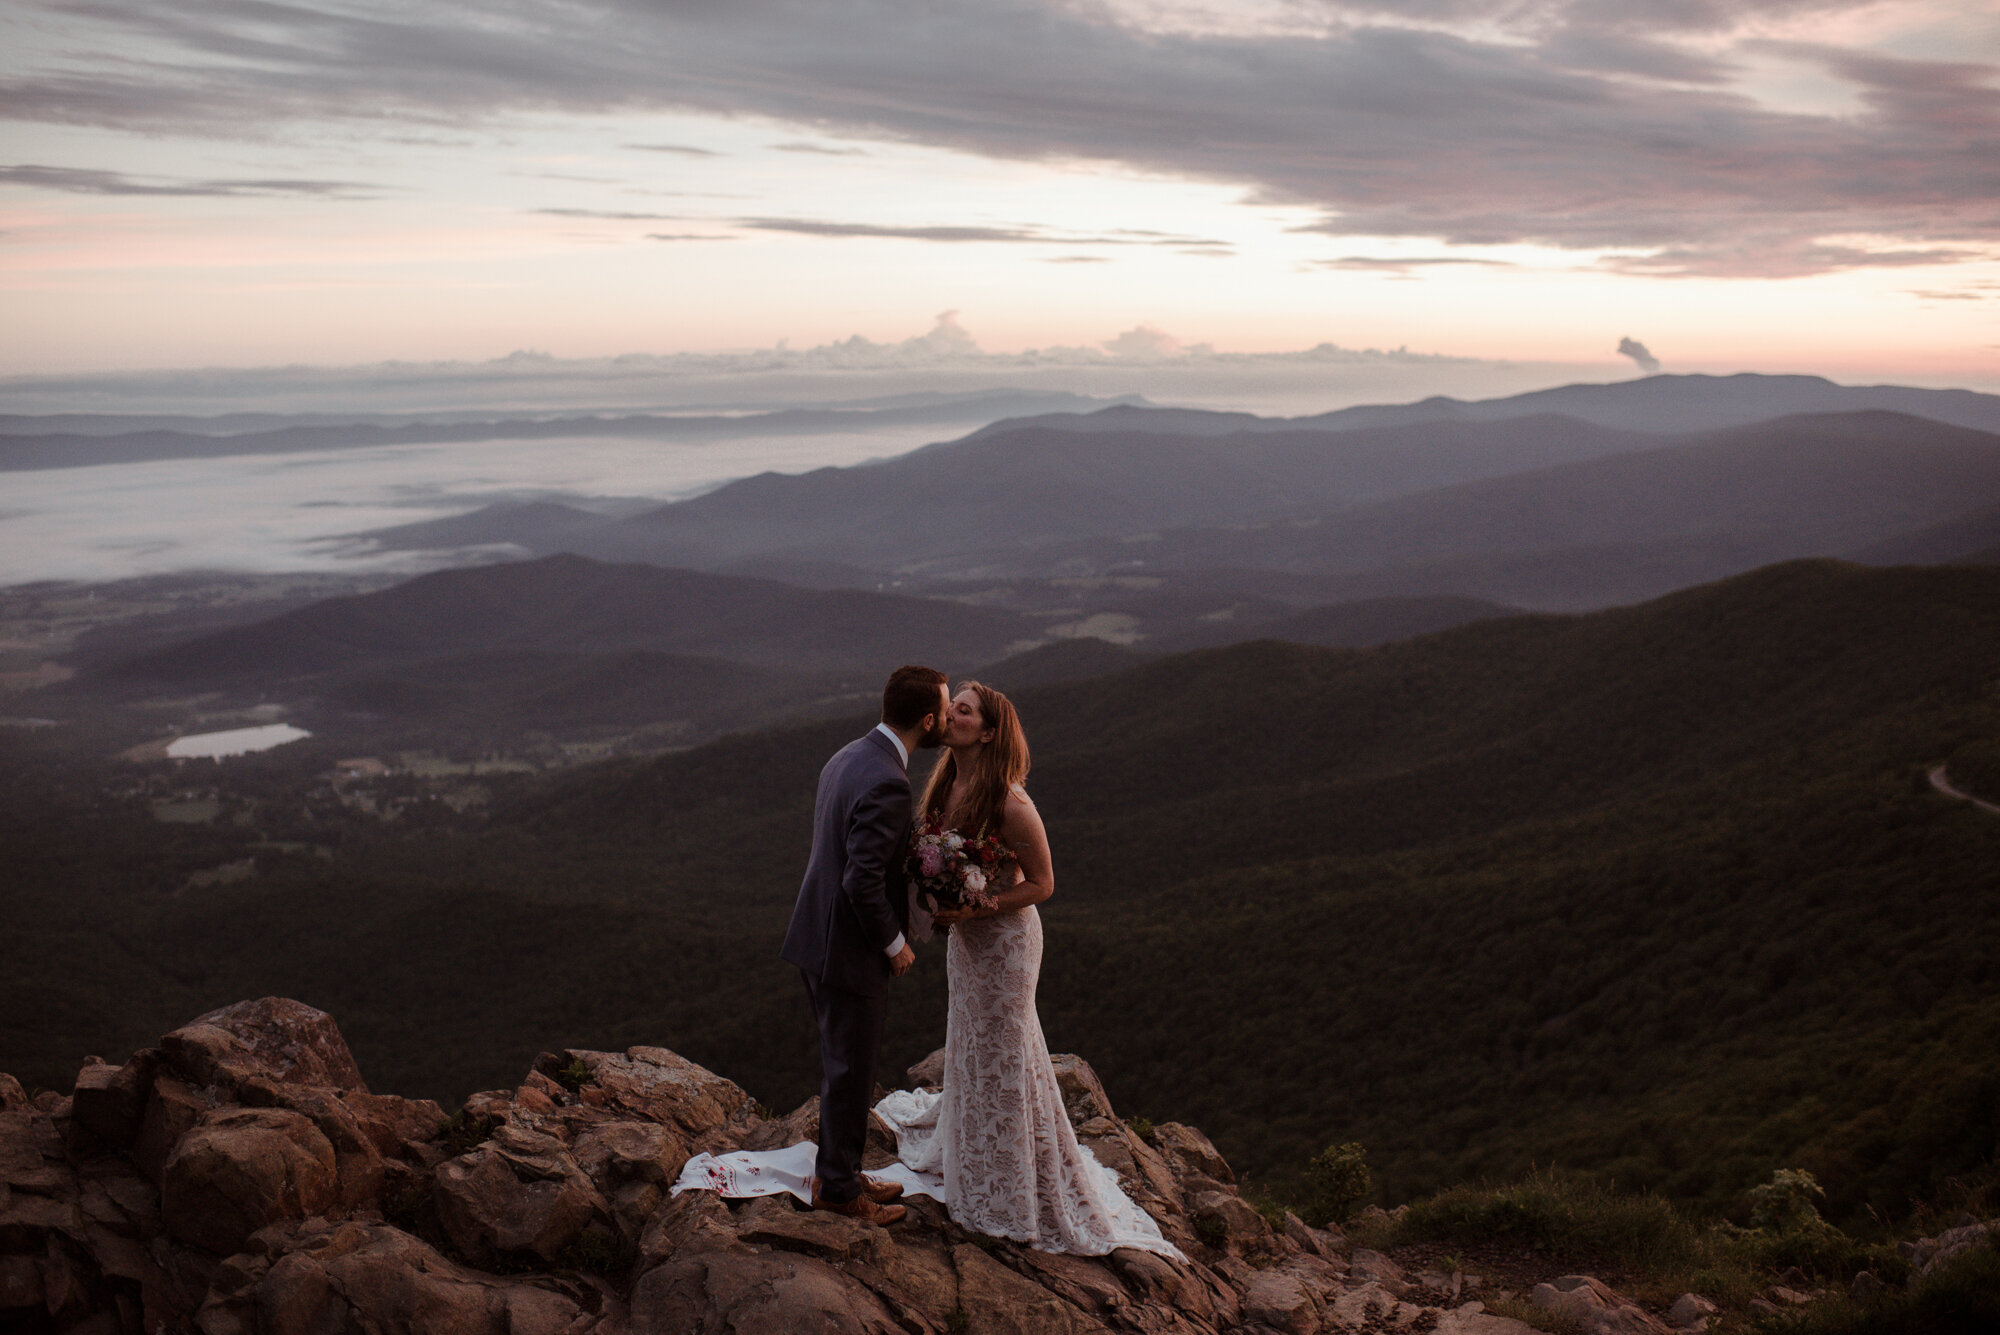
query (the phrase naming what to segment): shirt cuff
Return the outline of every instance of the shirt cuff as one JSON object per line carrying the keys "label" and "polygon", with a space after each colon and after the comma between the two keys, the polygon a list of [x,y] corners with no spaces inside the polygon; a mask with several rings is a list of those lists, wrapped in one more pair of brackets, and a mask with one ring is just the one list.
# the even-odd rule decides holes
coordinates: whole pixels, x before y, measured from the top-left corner
{"label": "shirt cuff", "polygon": [[893,942],[885,948],[885,953],[892,958],[900,954],[905,948],[906,944],[905,935],[899,932]]}

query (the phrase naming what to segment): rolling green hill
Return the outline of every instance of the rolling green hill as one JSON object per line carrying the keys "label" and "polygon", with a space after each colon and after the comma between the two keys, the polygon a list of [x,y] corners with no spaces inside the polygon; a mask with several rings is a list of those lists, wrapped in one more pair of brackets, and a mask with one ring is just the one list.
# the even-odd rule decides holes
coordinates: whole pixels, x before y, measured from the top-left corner
{"label": "rolling green hill", "polygon": [[[1927,768],[2000,739],[2000,569],[1887,569],[1801,561],[1602,614],[1500,618],[1362,651],[1261,642],[1153,660],[1112,675],[1019,691],[1057,865],[1040,1004],[1052,1047],[1089,1056],[1123,1112],[1201,1124],[1236,1163],[1281,1190],[1306,1155],[1333,1141],[1362,1140],[1391,1201],[1446,1182],[1552,1163],[1719,1206],[1782,1165],[1810,1168],[1832,1192],[1831,1214],[1899,1210],[1947,1176],[1991,1172],[2000,1125],[2000,818],[1932,790]],[[12,779],[4,833],[18,869],[0,961],[0,1068],[49,1082],[78,1050],[115,1055],[208,1005],[271,991],[333,1011],[376,1087],[448,1098],[513,1079],[541,1047],[664,1042],[787,1107],[816,1085],[814,1044],[797,977],[774,957],[803,860],[814,774],[861,719],[730,737],[688,752],[497,786],[490,816],[322,828],[329,855],[263,853],[255,880],[191,891],[184,872],[239,856],[255,830],[160,826],[114,799]],[[895,999],[889,1070],[942,1038],[942,952],[932,945]],[[281,751],[243,769],[268,835],[287,801]]]}

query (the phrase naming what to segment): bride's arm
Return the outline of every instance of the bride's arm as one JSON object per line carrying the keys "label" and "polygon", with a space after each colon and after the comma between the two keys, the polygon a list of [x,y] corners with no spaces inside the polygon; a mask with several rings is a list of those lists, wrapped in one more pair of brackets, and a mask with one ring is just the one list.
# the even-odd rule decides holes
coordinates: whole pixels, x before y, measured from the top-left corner
{"label": "bride's arm", "polygon": [[1010,792],[1003,812],[1000,833],[1002,840],[1016,856],[1024,878],[998,897],[995,909],[974,916],[985,916],[1014,911],[1046,901],[1053,894],[1054,884],[1051,858],[1044,825],[1032,801],[1022,792]]}

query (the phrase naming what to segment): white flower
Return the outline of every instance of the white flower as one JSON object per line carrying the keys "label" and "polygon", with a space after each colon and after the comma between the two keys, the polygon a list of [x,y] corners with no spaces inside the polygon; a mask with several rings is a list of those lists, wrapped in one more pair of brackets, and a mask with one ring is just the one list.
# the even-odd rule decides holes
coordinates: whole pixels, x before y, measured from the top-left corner
{"label": "white flower", "polygon": [[965,872],[964,883],[967,890],[975,894],[982,893],[986,885],[986,879],[983,873],[977,868],[970,868]]}
{"label": "white flower", "polygon": [[955,851],[961,849],[965,843],[962,836],[954,831],[945,836],[945,843],[947,847]]}

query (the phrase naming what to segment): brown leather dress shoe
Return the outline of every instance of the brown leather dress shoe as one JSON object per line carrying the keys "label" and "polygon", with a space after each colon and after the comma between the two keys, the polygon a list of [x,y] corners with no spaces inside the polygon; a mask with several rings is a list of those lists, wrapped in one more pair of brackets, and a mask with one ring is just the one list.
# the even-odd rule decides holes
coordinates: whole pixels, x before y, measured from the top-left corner
{"label": "brown leather dress shoe", "polygon": [[906,1207],[893,1204],[879,1204],[873,1200],[867,1190],[850,1201],[838,1203],[828,1201],[819,1196],[817,1180],[813,1184],[813,1208],[857,1219],[880,1226],[887,1226],[904,1218],[907,1213]]}
{"label": "brown leather dress shoe", "polygon": [[887,1204],[900,1198],[905,1191],[901,1183],[887,1182],[864,1177],[862,1190],[864,1195],[878,1204]]}

